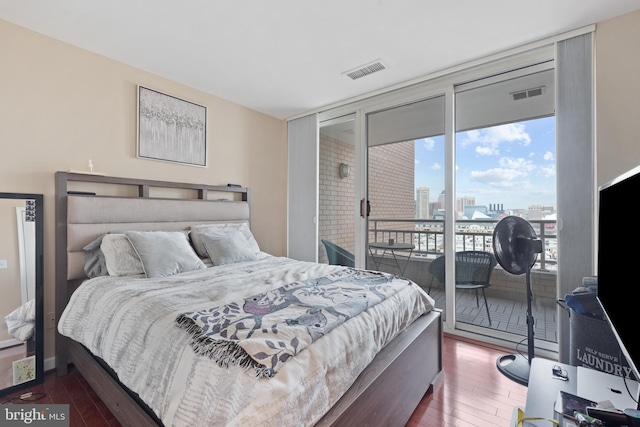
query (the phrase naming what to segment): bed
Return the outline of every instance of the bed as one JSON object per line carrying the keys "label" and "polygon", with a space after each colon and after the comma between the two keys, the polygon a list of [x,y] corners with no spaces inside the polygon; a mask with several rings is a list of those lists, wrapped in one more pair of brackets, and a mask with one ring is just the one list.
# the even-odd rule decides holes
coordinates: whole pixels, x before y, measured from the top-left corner
{"label": "bed", "polygon": [[[228,243],[227,237],[242,232],[250,241],[250,192],[247,188],[145,180],[57,172],[56,177],[56,320],[56,370],[64,376],[72,362],[124,426],[188,425],[404,425],[426,392],[432,387],[442,370],[442,321],[440,311],[432,307],[430,297],[411,282],[395,276],[337,266],[302,262],[267,254],[250,245],[252,254],[228,261],[229,253],[220,249],[220,242]],[[125,234],[143,263],[124,274],[114,273],[87,278],[87,248],[97,241],[118,241]],[[149,258],[145,248],[160,247],[157,238],[170,236],[182,242],[183,235],[205,267],[190,259],[197,267],[170,273],[163,271],[170,264]],[[285,339],[272,339],[271,332],[285,334],[284,330],[268,331],[268,315],[260,311],[266,294],[284,310],[283,299],[292,298],[307,311],[297,316],[278,310],[287,323],[306,333]],[[317,309],[319,294],[310,292],[305,286],[323,290],[322,299],[353,298],[346,289],[369,302],[357,312],[343,304]],[[220,339],[229,329],[228,317],[223,332],[211,326],[230,310],[238,317],[234,331],[252,340]],[[211,257],[201,256],[195,236],[200,228]],[[114,243],[102,254],[124,256]],[[208,239],[224,234],[217,246]],[[384,322],[374,324],[373,317],[383,316]],[[237,342],[253,344],[238,349]]]}

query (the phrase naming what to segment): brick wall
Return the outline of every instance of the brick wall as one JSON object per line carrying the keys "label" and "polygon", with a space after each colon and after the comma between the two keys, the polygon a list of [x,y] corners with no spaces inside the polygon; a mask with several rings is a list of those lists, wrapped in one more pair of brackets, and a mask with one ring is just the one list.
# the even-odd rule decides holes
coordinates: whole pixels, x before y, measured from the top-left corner
{"label": "brick wall", "polygon": [[[319,159],[319,215],[318,220],[319,238],[329,240],[349,251],[354,253],[355,231],[354,211],[355,207],[355,150],[354,146],[336,139],[320,134]],[[340,178],[339,166],[342,162],[351,166],[351,173],[349,177]],[[326,263],[327,259],[325,248],[319,240],[319,262]]]}
{"label": "brick wall", "polygon": [[[355,147],[336,139],[320,134],[319,171],[319,238],[329,240],[354,253],[355,229],[355,217],[358,207],[358,202],[355,198]],[[371,218],[414,218],[414,154],[415,150],[413,141],[371,147],[369,151],[369,171],[368,184],[369,198],[372,209]],[[351,175],[346,178],[339,178],[339,166],[342,162],[351,165]],[[411,230],[414,224],[400,223],[388,223],[389,228]],[[319,262],[328,262],[324,246],[319,241]]]}
{"label": "brick wall", "polygon": [[[376,146],[369,149],[368,168],[368,191],[371,208],[370,219],[385,219],[394,218],[411,219],[415,218],[415,184],[414,180],[415,168],[415,145],[414,141],[396,143]],[[383,227],[398,230],[414,230],[414,223],[396,223],[383,223]],[[376,236],[370,235],[370,241],[374,241]]]}

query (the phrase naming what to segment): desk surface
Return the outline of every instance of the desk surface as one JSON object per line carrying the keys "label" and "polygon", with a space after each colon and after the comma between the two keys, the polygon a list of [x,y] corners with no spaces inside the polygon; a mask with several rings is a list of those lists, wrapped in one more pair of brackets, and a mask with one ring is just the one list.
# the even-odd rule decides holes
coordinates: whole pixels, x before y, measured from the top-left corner
{"label": "desk surface", "polygon": [[[545,359],[539,358],[533,358],[531,365],[525,412],[525,417],[537,417],[554,419],[555,415],[554,411],[556,398],[560,390],[574,394],[576,393],[577,381],[577,370],[575,366],[571,366]],[[568,381],[554,378],[552,371],[554,365],[558,365],[567,371]],[[543,426],[547,427],[551,424],[547,421],[526,421],[523,426]]]}
{"label": "desk surface", "polygon": [[[562,390],[594,401],[609,400],[619,409],[624,409],[636,406],[630,396],[624,394],[620,395],[611,391],[614,386],[620,390],[625,390],[623,378],[611,375],[588,368],[571,366],[564,364],[540,358],[534,358],[532,361],[527,396],[525,414],[528,417],[554,418],[555,401],[558,395],[558,391]],[[554,378],[552,371],[553,365],[558,365],[567,371],[569,380],[565,381]],[[547,421],[526,421],[523,426],[543,426],[547,427],[551,424]],[[633,381],[627,381],[633,393],[639,385]]]}
{"label": "desk surface", "polygon": [[397,242],[391,245],[387,242],[375,242],[369,244],[369,247],[378,249],[399,250],[413,250],[415,247],[415,245],[406,243],[397,243]]}

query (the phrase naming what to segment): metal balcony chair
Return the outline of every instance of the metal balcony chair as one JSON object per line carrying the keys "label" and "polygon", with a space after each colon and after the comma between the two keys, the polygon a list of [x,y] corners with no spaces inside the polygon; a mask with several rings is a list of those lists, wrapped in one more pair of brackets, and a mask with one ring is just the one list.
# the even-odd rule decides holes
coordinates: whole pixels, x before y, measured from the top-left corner
{"label": "metal balcony chair", "polygon": [[429,271],[431,275],[431,280],[429,286],[428,292],[432,292],[431,291],[433,285],[434,279],[438,281],[444,289],[445,277],[445,256],[440,256],[435,259],[429,264]]}
{"label": "metal balcony chair", "polygon": [[[479,298],[478,291],[482,290],[485,307],[490,325],[492,324],[486,297],[485,289],[491,286],[490,281],[493,270],[497,263],[495,256],[492,253],[483,251],[462,251],[455,254],[456,283],[455,286],[457,290],[475,290],[477,307],[479,307]],[[429,266],[429,270],[432,276],[429,287],[430,292],[435,278],[444,286],[445,280],[445,267],[444,256],[440,256],[431,262]]]}
{"label": "metal balcony chair", "polygon": [[325,247],[328,259],[330,265],[339,265],[351,267],[355,267],[355,257],[352,253],[341,247],[327,240],[321,240]]}

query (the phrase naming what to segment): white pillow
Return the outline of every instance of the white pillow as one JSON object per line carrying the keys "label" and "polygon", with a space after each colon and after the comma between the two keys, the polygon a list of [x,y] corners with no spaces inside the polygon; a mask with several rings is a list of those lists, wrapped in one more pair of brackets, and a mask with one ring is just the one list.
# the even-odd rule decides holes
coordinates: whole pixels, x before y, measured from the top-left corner
{"label": "white pillow", "polygon": [[222,232],[239,231],[244,235],[248,242],[252,251],[256,256],[260,251],[260,249],[257,242],[251,232],[247,223],[216,223],[214,224],[205,224],[192,226],[190,235],[193,246],[198,255],[202,258],[208,257],[208,255],[201,238],[202,235],[206,234]]}
{"label": "white pillow", "polygon": [[257,258],[256,254],[243,233],[238,230],[222,232],[202,234],[200,237],[207,252],[214,265],[223,265],[246,261],[255,261]]}
{"label": "white pillow", "polygon": [[152,278],[169,276],[183,272],[202,269],[206,269],[205,265],[194,251],[190,244],[186,233],[179,231],[175,232],[165,231],[150,231],[148,232],[129,232],[125,233],[130,240],[133,246],[140,258],[147,277]]}
{"label": "white pillow", "polygon": [[144,269],[140,258],[128,238],[125,234],[104,234],[100,247],[105,257],[107,270],[110,276],[122,276],[144,274]]}

